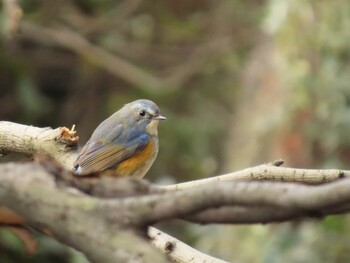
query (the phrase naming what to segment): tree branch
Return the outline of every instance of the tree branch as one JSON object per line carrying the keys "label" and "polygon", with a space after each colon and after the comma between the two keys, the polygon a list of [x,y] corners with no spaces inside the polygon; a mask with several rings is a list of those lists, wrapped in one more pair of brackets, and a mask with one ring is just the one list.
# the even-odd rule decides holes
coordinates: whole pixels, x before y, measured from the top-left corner
{"label": "tree branch", "polygon": [[[10,122],[0,121],[0,154],[6,154],[6,152],[20,152],[28,155],[37,154],[48,154],[53,157],[66,168],[70,170],[76,156],[76,146],[79,138],[75,135],[75,131],[63,127],[53,130],[50,128],[38,128],[14,123]],[[231,181],[249,181],[254,180],[258,181],[262,180],[279,181],[293,182],[309,184],[318,184],[331,182],[344,177],[348,177],[350,172],[342,170],[332,169],[327,170],[301,169],[282,167],[278,167],[279,163],[272,163],[270,164],[265,164],[235,172],[208,178],[166,186],[156,186],[160,190],[169,190],[169,191],[186,189],[205,184],[210,184],[214,182]]]}
{"label": "tree branch", "polygon": [[144,88],[148,91],[158,91],[167,84],[157,77],[147,73],[136,66],[131,64],[125,60],[114,55],[92,44],[82,36],[75,32],[67,28],[58,28],[52,29],[40,26],[27,21],[21,23],[22,34],[26,37],[32,39],[55,44],[66,48],[78,54],[85,59],[94,64],[102,67],[112,74],[117,76],[126,81],[140,88]]}
{"label": "tree branch", "polygon": [[209,263],[228,263],[228,262],[211,257],[196,250],[191,247],[159,230],[149,226],[148,232],[153,244],[165,254],[169,257],[175,262],[183,262],[200,263],[204,262]]}
{"label": "tree branch", "polygon": [[79,138],[75,134],[74,129],[70,130],[64,127],[61,127],[54,130],[48,127],[46,128],[40,128],[18,124],[16,123],[4,121],[0,121],[0,156],[12,152],[16,152],[31,156],[34,154],[47,154],[53,157],[67,169],[71,169],[75,158],[76,158],[75,152],[77,144]]}
{"label": "tree branch", "polygon": [[206,184],[210,184],[215,182],[236,181],[260,181],[264,180],[273,181],[279,181],[299,183],[310,184],[319,184],[331,182],[341,178],[350,176],[350,172],[348,171],[333,169],[326,170],[306,169],[301,169],[282,167],[275,166],[274,164],[265,164],[254,167],[248,168],[243,170],[213,177],[166,186],[159,186],[160,189],[173,191],[186,189]]}
{"label": "tree branch", "polygon": [[[34,163],[18,164],[11,163],[0,165],[0,202],[25,218],[29,225],[37,229],[49,229],[57,239],[83,252],[93,262],[166,262],[165,257],[157,250],[148,245],[147,241],[141,237],[134,234],[131,228],[126,227],[126,222],[128,217],[124,217],[126,210],[105,210],[101,207],[108,208],[108,199],[97,199],[78,192],[73,192],[66,188],[58,187],[50,174],[44,170],[42,166]],[[109,215],[114,213],[118,211],[119,221],[110,222]],[[115,199],[113,202],[114,206],[123,207],[121,200]]]}
{"label": "tree branch", "polygon": [[[45,191],[32,187],[29,181],[27,185],[35,193],[41,193],[38,200],[33,200],[29,196],[23,197],[23,200],[16,199],[10,202],[9,199],[16,198],[17,191],[10,191],[11,195],[4,194],[8,202],[3,201],[0,194],[0,203],[16,209],[10,210],[6,207],[0,207],[0,224],[8,226],[22,226],[28,224],[40,230],[48,227],[59,240],[74,247],[83,252],[92,260],[99,262],[109,262],[101,258],[111,256],[110,260],[118,258],[115,262],[121,260],[123,256],[128,256],[128,262],[134,262],[133,257],[129,252],[114,255],[100,251],[101,254],[95,255],[93,244],[111,243],[114,239],[128,240],[131,242],[123,245],[112,243],[122,250],[124,246],[128,248],[133,248],[135,244],[140,243],[140,249],[147,244],[129,230],[120,234],[120,238],[108,225],[108,230],[95,233],[89,233],[89,235],[96,235],[96,237],[88,237],[79,233],[91,228],[90,223],[85,223],[86,214],[79,220],[82,222],[66,226],[71,221],[66,219],[67,204],[59,202],[60,198],[56,198],[57,204],[52,206],[53,212],[47,211],[41,202],[46,202],[46,194],[52,197],[53,193],[46,193],[46,185],[54,186],[53,184],[42,181]],[[73,129],[61,128],[56,129],[32,127],[9,122],[0,122],[0,153],[19,152],[27,155],[40,154],[49,154],[70,170],[76,156],[75,147],[78,140]],[[130,178],[115,183],[111,177],[93,178],[74,178],[71,173],[64,170],[51,161],[40,156],[35,159],[41,164],[41,168],[36,165],[34,169],[45,169],[37,175],[37,170],[32,171],[26,164],[15,164],[0,166],[0,181],[2,186],[5,174],[10,176],[5,179],[15,179],[14,174],[30,177],[34,176],[34,182],[41,173],[45,173],[45,181],[52,174],[56,176],[57,187],[61,191],[67,187],[75,187],[91,195],[105,198],[140,195],[149,193],[164,192],[144,182]],[[167,253],[167,257],[174,261],[179,259],[178,250],[185,254],[198,255],[198,258],[214,263],[213,258],[189,247],[174,238],[178,248],[172,253]],[[36,211],[25,209],[40,206],[44,214],[61,215],[54,219],[41,215]],[[165,247],[171,237],[165,240],[157,238],[156,247]],[[78,231],[78,236],[85,237],[80,240],[71,240],[71,236]],[[55,222],[64,220],[62,228],[68,230],[62,232]],[[105,233],[113,233],[113,236],[104,236],[102,241],[99,236]],[[154,262],[153,252],[145,254],[142,250],[141,256],[152,254],[152,262]],[[107,211],[107,218],[118,209]],[[16,203],[23,201],[24,207],[19,207]],[[80,205],[76,203],[78,207],[90,206],[85,203]],[[120,233],[119,226],[114,221],[114,225]],[[101,216],[101,211],[93,215],[97,217]],[[139,262],[149,262],[141,258]],[[23,196],[22,189],[18,195]],[[64,190],[71,195],[72,191]],[[22,184],[26,182],[18,178]],[[64,207],[56,209],[56,205]],[[105,218],[109,226],[111,222]],[[162,233],[159,229],[156,233]],[[124,258],[121,262],[127,262]],[[165,259],[159,259],[161,263]],[[155,243],[152,238],[151,243]],[[109,244],[106,249],[110,248]],[[113,249],[110,251],[118,251]]]}
{"label": "tree branch", "polygon": [[221,37],[195,48],[187,59],[176,66],[167,71],[170,72],[164,76],[158,76],[147,72],[139,67],[104,49],[91,43],[78,32],[75,32],[68,27],[58,26],[54,28],[43,27],[28,21],[21,21],[21,34],[25,37],[37,41],[61,46],[76,53],[94,64],[102,67],[112,74],[148,92],[162,92],[166,86],[167,91],[179,88],[183,83],[187,79],[199,70],[209,57],[223,53],[232,48],[232,39],[229,37]]}
{"label": "tree branch", "polygon": [[[344,204],[350,201],[350,179],[347,178],[333,183],[317,186],[298,185],[289,183],[261,182],[221,182],[209,184],[175,192],[168,192],[161,194],[156,194],[137,200],[128,197],[128,205],[132,206],[136,211],[142,223],[151,224],[163,220],[176,217],[181,218],[185,217],[190,214],[198,213],[208,209],[216,208],[224,206],[263,206],[289,210],[288,218],[297,217],[323,216],[333,214],[337,212],[341,207],[343,213],[349,211],[344,209]],[[276,221],[276,216],[272,214],[269,218],[265,217],[265,221],[271,222]],[[152,207],[152,213],[144,209],[141,210],[142,207]],[[218,222],[219,218],[213,222]],[[229,222],[225,219],[230,224],[235,222]]]}
{"label": "tree branch", "polygon": [[[166,259],[152,248],[147,241],[135,233],[143,233],[146,226],[171,218],[179,218],[202,223],[261,223],[276,222],[305,217],[317,217],[350,212],[350,180],[348,171],[332,170],[308,170],[276,167],[279,163],[261,165],[234,173],[196,181],[166,188],[162,188],[131,178],[119,179],[112,177],[77,179],[71,173],[48,159],[38,157],[36,163],[0,165],[0,203],[12,209],[27,220],[29,225],[38,229],[47,228],[60,240],[85,253],[91,260],[99,262],[128,261],[155,262],[164,262]],[[0,152],[5,153],[12,151],[28,154],[39,153],[50,154],[70,168],[74,159],[70,154],[77,141],[74,131],[63,128],[56,129],[31,127],[7,122],[0,122]],[[173,249],[166,239],[154,239],[150,240],[158,247]],[[181,253],[197,253],[198,258],[202,257],[201,253],[181,244]],[[166,254],[174,261],[179,260],[176,252]],[[257,180],[284,180],[289,182],[257,182]],[[290,182],[313,184],[323,183],[332,181],[336,182],[319,185],[303,185]],[[103,247],[96,252],[95,245],[99,244]],[[206,260],[210,263],[213,259],[208,256]],[[163,240],[160,246],[158,240]]]}

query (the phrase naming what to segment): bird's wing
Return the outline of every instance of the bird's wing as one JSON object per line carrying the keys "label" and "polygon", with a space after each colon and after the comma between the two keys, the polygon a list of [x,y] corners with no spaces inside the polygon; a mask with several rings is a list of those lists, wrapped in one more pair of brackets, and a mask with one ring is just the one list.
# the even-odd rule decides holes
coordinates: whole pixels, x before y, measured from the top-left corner
{"label": "bird's wing", "polygon": [[105,142],[101,141],[91,140],[84,146],[74,165],[76,173],[80,175],[84,175],[95,172],[102,171],[106,169],[110,168],[127,159],[135,153],[140,151],[146,147],[149,141],[149,136],[145,133],[139,133],[134,132],[133,135],[135,136],[127,136],[131,139],[128,139],[123,136],[119,136],[111,142]]}

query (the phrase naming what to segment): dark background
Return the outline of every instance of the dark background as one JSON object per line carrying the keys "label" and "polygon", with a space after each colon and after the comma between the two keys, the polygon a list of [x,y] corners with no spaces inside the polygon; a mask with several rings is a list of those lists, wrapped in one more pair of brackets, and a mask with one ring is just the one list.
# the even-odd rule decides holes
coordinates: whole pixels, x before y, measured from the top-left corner
{"label": "dark background", "polygon": [[[290,166],[306,168],[332,168],[349,169],[350,123],[350,62],[350,4],[347,0],[329,1],[288,1],[280,0],[260,1],[198,0],[156,1],[69,0],[51,1],[28,0],[19,2],[24,14],[18,32],[12,32],[11,19],[3,3],[0,16],[1,39],[0,46],[0,119],[36,126],[70,127],[75,123],[82,146],[99,123],[126,103],[139,98],[151,99],[157,103],[168,120],[159,126],[160,150],[157,160],[146,178],[157,184],[166,184],[208,177],[282,158]],[[346,262],[350,260],[350,229],[348,216],[336,216],[324,220],[253,226],[198,226],[174,220],[157,226],[204,252],[232,262]],[[0,230],[0,262],[86,262],[80,254],[46,237],[34,234],[39,241],[38,255],[26,256],[21,241],[8,230]],[[14,155],[4,157],[2,161],[14,160]]]}

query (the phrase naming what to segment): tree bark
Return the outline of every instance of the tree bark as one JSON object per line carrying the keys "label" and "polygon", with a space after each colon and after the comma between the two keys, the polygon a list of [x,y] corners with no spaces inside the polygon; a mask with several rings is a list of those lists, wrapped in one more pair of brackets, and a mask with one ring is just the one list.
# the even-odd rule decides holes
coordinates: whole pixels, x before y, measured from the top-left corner
{"label": "tree bark", "polygon": [[[56,129],[31,127],[7,122],[0,122],[0,153],[19,152],[29,155],[38,154],[49,154],[64,167],[49,158],[41,155],[35,157],[35,162],[0,164],[0,203],[13,211],[24,220],[17,220],[15,224],[26,224],[40,231],[47,230],[57,239],[83,252],[93,262],[166,262],[170,260],[177,262],[189,262],[193,257],[194,262],[224,262],[202,253],[159,231],[152,228],[148,231],[150,238],[147,237],[147,227],[157,222],[172,218],[178,218],[200,223],[262,223],[277,222],[306,217],[321,217],[333,214],[346,213],[350,211],[350,186],[349,171],[335,170],[311,170],[277,167],[283,163],[279,161],[270,164],[266,164],[225,175],[165,187],[161,187],[133,178],[118,178],[105,176],[89,178],[77,178],[70,172],[74,158],[77,141],[74,130],[63,128]],[[0,219],[3,224],[11,222]]]}

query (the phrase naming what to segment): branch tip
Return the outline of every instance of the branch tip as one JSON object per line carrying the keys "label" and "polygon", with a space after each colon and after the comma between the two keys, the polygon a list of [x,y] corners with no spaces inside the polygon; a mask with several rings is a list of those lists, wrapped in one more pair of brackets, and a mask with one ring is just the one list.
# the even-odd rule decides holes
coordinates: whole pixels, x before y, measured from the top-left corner
{"label": "branch tip", "polygon": [[77,144],[79,140],[79,136],[76,136],[75,125],[73,125],[71,130],[65,127],[60,127],[60,134],[59,139],[63,141],[69,145],[70,146],[75,145]]}

